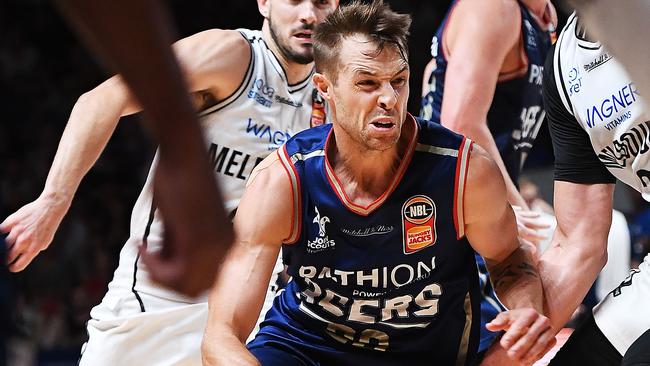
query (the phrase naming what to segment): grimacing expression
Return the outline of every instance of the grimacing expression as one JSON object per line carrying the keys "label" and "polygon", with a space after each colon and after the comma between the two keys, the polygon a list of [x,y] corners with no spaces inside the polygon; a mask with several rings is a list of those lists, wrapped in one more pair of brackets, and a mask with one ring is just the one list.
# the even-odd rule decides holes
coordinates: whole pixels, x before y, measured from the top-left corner
{"label": "grimacing expression", "polygon": [[326,16],[335,10],[338,4],[338,0],[270,0],[270,9],[268,18],[271,37],[284,57],[287,61],[302,64],[307,64],[313,62],[312,36],[315,26],[324,20]]}
{"label": "grimacing expression", "polygon": [[386,43],[380,53],[378,53],[377,43],[364,36],[355,35],[346,38],[342,41],[338,58],[337,73],[331,77],[337,80],[330,85],[332,97],[331,103],[336,115],[336,121],[348,136],[367,149],[383,151],[395,146],[400,137],[402,126],[406,118],[406,109],[409,93],[409,71],[408,62],[401,55],[396,45]]}

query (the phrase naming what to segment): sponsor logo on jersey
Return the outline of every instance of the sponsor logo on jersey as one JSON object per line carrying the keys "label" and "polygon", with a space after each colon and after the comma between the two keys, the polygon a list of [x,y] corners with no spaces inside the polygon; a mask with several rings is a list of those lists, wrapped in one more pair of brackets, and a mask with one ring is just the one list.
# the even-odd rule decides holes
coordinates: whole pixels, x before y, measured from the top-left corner
{"label": "sponsor logo on jersey", "polygon": [[582,66],[586,72],[589,72],[604,64],[608,61],[612,59],[612,56],[607,53],[604,53],[598,57],[590,62]]}
{"label": "sponsor logo on jersey", "polygon": [[257,124],[251,117],[247,121],[246,133],[251,134],[261,139],[268,141],[269,145],[267,150],[276,150],[280,146],[286,142],[292,135],[287,131],[283,131],[275,130],[269,125],[263,123]]}
{"label": "sponsor logo on jersey", "polygon": [[283,104],[288,105],[293,107],[298,108],[302,107],[302,103],[300,102],[293,101],[292,99],[283,97],[278,95],[276,95],[275,98],[276,101]]}
{"label": "sponsor logo on jersey", "polygon": [[263,159],[263,157],[256,157],[236,149],[211,143],[208,151],[213,170],[218,173],[246,181],[254,167],[258,165]]}
{"label": "sponsor logo on jersey", "polygon": [[581,91],[582,80],[579,69],[576,66],[570,69],[566,78],[569,84],[567,88],[570,96],[577,94]]}
{"label": "sponsor logo on jersey", "polygon": [[405,254],[410,254],[418,251],[435,244],[437,237],[435,225],[436,211],[435,205],[429,197],[422,195],[418,195],[410,198],[405,202],[402,208],[403,247]]}
{"label": "sponsor logo on jersey", "polygon": [[312,107],[310,123],[310,127],[314,127],[319,126],[324,124],[326,119],[326,114],[324,100],[320,94],[319,94],[317,89],[312,90]]}
{"label": "sponsor logo on jersey", "polygon": [[591,106],[586,109],[586,123],[589,128],[593,128],[599,121],[601,123],[613,116],[613,115],[625,110],[633,104],[637,102],[639,94],[635,87],[634,83],[628,83],[610,95],[600,101],[596,104]]}
{"label": "sponsor logo on jersey", "polygon": [[365,237],[369,236],[376,235],[388,234],[394,230],[394,226],[377,225],[377,226],[365,228],[355,229],[341,228],[341,232],[347,235],[358,237]]}
{"label": "sponsor logo on jersey", "polygon": [[275,94],[275,90],[272,86],[271,88],[266,81],[262,79],[255,79],[252,86],[247,95],[251,99],[255,100],[257,103],[262,105],[268,108],[270,108],[273,102],[273,98]]}
{"label": "sponsor logo on jersey", "polygon": [[329,217],[325,216],[321,217],[318,209],[315,205],[315,209],[316,215],[312,222],[318,225],[318,233],[317,237],[313,240],[307,240],[307,253],[315,253],[327,250],[333,250],[335,247],[335,241],[328,238],[326,231],[326,224],[330,223]]}
{"label": "sponsor logo on jersey", "polygon": [[[429,261],[423,261],[394,264],[389,267],[369,268],[362,270],[342,270],[330,267],[302,266],[298,269],[297,281],[305,282],[296,293],[302,301],[299,309],[308,315],[317,319],[325,318],[328,324],[328,334],[338,341],[360,347],[383,351],[387,349],[390,343],[388,333],[379,333],[371,326],[375,324],[401,329],[425,329],[438,314],[440,299],[443,295],[443,286],[435,282],[432,276],[435,269],[435,256]],[[344,324],[368,325],[372,328],[357,331]],[[356,338],[360,342],[350,342]],[[400,288],[408,285],[407,289]]]}
{"label": "sponsor logo on jersey", "polygon": [[628,161],[633,159],[637,156],[646,153],[650,148],[650,121],[646,121],[632,128],[628,131],[624,133],[617,139],[612,142],[612,145],[605,147],[597,156],[607,168],[622,169],[629,165]]}

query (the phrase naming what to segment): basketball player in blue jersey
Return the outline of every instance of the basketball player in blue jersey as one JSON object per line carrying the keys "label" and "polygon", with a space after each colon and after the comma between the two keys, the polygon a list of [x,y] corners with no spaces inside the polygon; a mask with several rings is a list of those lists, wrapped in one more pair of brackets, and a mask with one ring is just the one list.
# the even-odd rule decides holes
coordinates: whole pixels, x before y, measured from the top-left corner
{"label": "basketball player in blue jersey", "polygon": [[[337,0],[258,0],[258,9],[265,19],[262,30],[209,30],[179,41],[173,47],[201,112],[200,119],[214,174],[223,191],[227,213],[236,209],[246,181],[254,166],[291,136],[310,126],[310,117],[314,114],[313,122],[322,123],[322,104],[315,102],[311,79],[313,71],[311,34],[314,27],[338,6]],[[91,320],[87,323],[89,340],[82,350],[80,365],[192,365],[201,363],[200,345],[207,315],[207,293],[195,299],[164,288],[153,282],[140,256],[141,247],[153,254],[160,250],[165,233],[158,203],[153,197],[153,177],[161,166],[156,158],[141,194],[133,210],[130,235],[120,254],[120,262],[102,302],[91,311]],[[10,270],[22,271],[39,252],[49,245],[68,208],[81,180],[97,159],[118,123],[119,117],[139,111],[140,107],[120,76],[115,76],[81,97],[74,107],[41,196],[8,217],[0,226],[1,231],[8,232]]]}
{"label": "basketball player in blue jersey", "polygon": [[[519,245],[515,220],[500,173],[487,153],[467,139],[433,123],[406,114],[409,72],[406,44],[410,17],[392,12],[381,0],[368,4],[356,2],[333,13],[315,30],[314,51],[318,73],[312,79],[330,107],[333,123],[299,133],[258,166],[251,177],[234,221],[238,238],[223,264],[210,300],[210,313],[203,344],[204,365],[474,365],[477,361],[480,298],[474,250],[485,257],[497,291],[510,308],[488,325],[491,330],[507,330],[500,342],[516,362],[533,362],[555,341],[547,318],[541,315],[541,285],[531,253]],[[246,346],[242,343],[253,326],[264,297],[265,287],[280,249],[292,280],[276,299],[255,339]]]}
{"label": "basketball player in blue jersey", "polygon": [[[545,239],[539,231],[548,227],[547,220],[530,210],[518,190],[518,177],[526,157],[530,150],[544,118],[541,91],[541,78],[545,57],[551,43],[551,35],[556,23],[554,8],[549,0],[456,0],[434,36],[431,48],[433,58],[425,69],[421,117],[441,123],[445,126],[472,139],[488,151],[499,167],[506,185],[509,203],[515,208],[520,236],[533,244]],[[489,322],[502,308],[491,287],[482,258],[477,258],[481,275],[481,286],[486,300],[482,303],[483,323]],[[481,352],[489,347],[496,335],[482,328]]]}

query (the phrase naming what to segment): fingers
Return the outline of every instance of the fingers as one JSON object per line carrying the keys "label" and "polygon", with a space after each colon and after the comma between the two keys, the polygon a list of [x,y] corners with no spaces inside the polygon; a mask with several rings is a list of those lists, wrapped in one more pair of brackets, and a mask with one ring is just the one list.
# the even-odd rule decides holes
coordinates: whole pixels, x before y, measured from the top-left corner
{"label": "fingers", "polygon": [[[548,343],[554,338],[554,334],[550,326],[550,321],[545,317],[538,314],[532,317],[534,321],[529,327],[523,326],[523,333],[519,331],[521,335],[515,343],[508,350],[508,355],[515,360],[525,360],[525,358],[532,358],[538,355],[538,353],[547,348]],[[525,318],[523,324],[527,324],[530,318]],[[531,351],[535,351],[531,355],[527,354]]]}
{"label": "fingers", "polygon": [[15,223],[16,219],[15,220],[16,214],[17,213],[15,213],[5,218],[5,220],[1,223],[0,224],[0,232],[5,233],[9,232]]}
{"label": "fingers", "polygon": [[15,227],[9,232],[5,240],[7,247],[7,263],[9,264],[16,260],[16,259],[20,254],[24,246],[22,242],[18,242],[18,238],[22,232],[21,228]]}
{"label": "fingers", "polygon": [[[31,240],[31,236],[25,232],[20,232],[14,242],[9,248],[7,255],[7,261],[8,267],[11,272],[19,272],[25,269],[40,252],[41,250],[34,245]],[[15,239],[9,239],[9,235],[7,242]],[[14,233],[13,230],[10,235]]]}
{"label": "fingers", "polygon": [[517,206],[512,206],[513,209],[517,217],[526,218],[537,218],[541,216],[540,212],[533,211],[526,209],[521,208],[523,207]]}
{"label": "fingers", "polygon": [[534,243],[538,243],[543,240],[547,239],[547,236],[542,234],[535,230],[529,228],[525,226],[518,223],[518,231],[519,237],[523,238]]}
{"label": "fingers", "polygon": [[497,315],[492,321],[486,324],[486,328],[490,331],[494,332],[504,330],[508,328],[510,324],[510,317],[509,312],[505,311],[507,312],[502,312]]}
{"label": "fingers", "polygon": [[507,350],[510,357],[515,358],[511,353],[511,349],[529,330],[538,316],[540,315],[531,309],[519,309],[515,311],[518,312],[510,311],[508,312],[512,317],[510,325],[501,339],[500,344]]}
{"label": "fingers", "polygon": [[533,347],[531,347],[527,353],[523,357],[523,361],[526,363],[532,363],[540,359],[554,347],[557,342],[555,337],[555,333],[551,328],[543,333]]}

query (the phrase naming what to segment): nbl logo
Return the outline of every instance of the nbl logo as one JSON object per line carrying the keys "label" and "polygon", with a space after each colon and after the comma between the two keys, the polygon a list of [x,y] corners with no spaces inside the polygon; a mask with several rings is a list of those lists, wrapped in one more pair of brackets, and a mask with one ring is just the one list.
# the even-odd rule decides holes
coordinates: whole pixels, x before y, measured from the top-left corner
{"label": "nbl logo", "polygon": [[405,202],[402,208],[402,220],[404,253],[407,254],[413,253],[434,244],[437,238],[435,227],[435,222],[436,210],[435,205],[429,197],[421,195],[411,197]]}

